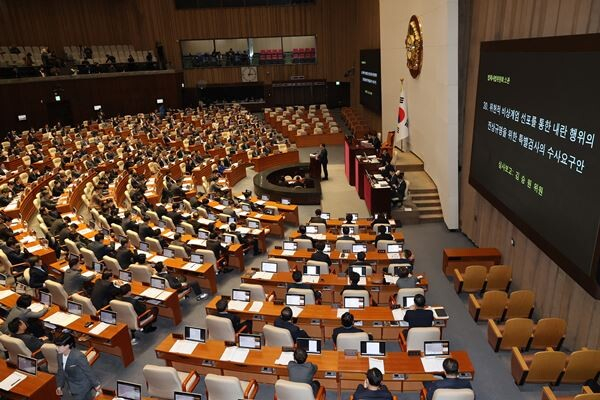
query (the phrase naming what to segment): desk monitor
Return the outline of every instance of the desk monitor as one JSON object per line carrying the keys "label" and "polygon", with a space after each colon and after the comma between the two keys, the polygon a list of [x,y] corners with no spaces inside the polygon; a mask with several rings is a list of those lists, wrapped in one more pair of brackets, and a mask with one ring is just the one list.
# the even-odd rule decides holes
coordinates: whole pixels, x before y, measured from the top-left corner
{"label": "desk monitor", "polygon": [[208,213],[208,219],[212,221],[216,221],[217,219],[217,217],[212,213]]}
{"label": "desk monitor", "polygon": [[261,195],[261,200],[264,201],[269,201],[270,199],[269,195],[265,194]]}
{"label": "desk monitor", "polygon": [[108,229],[102,228],[101,227],[100,232],[104,235],[102,236],[106,237],[110,236],[110,231]]}
{"label": "desk monitor", "polygon": [[305,265],[304,268],[303,274],[307,275],[311,275],[315,276],[316,275],[320,275],[320,266],[318,265]]}
{"label": "desk monitor", "polygon": [[31,375],[37,375],[37,360],[32,357],[28,357],[18,353],[17,358],[17,368],[18,370]]}
{"label": "desk monitor", "polygon": [[243,203],[242,205],[241,203],[241,207],[242,211],[246,212],[250,212],[251,210],[251,206],[247,204]]}
{"label": "desk monitor", "polygon": [[185,392],[175,391],[174,394],[174,400],[202,400],[202,395],[200,394]]}
{"label": "desk monitor", "polygon": [[27,117],[27,115],[23,114],[22,115],[18,115],[18,121],[26,121]]}
{"label": "desk monitor", "polygon": [[93,266],[94,272],[99,273],[101,273],[103,269],[103,264],[99,262],[94,261],[93,264]]}
{"label": "desk monitor", "polygon": [[165,221],[161,220],[158,223],[158,227],[162,229],[163,229],[167,226],[166,225]]}
{"label": "desk monitor", "polygon": [[116,325],[117,323],[117,316],[116,312],[111,311],[107,310],[100,310],[100,315],[99,315],[101,323],[102,322],[111,325]]}
{"label": "desk monitor", "polygon": [[67,306],[67,311],[72,314],[80,316],[83,314],[83,305],[79,303],[72,301],[68,301]]}
{"label": "desk monitor", "polygon": [[450,354],[449,347],[449,341],[440,340],[438,341],[424,341],[424,356],[447,356]]}
{"label": "desk monitor", "polygon": [[286,205],[291,205],[291,200],[288,198],[283,198],[282,196],[281,200],[281,204]]}
{"label": "desk monitor", "polygon": [[248,220],[250,221],[247,221],[248,228],[253,229],[259,229],[260,227],[260,225],[258,221]]}
{"label": "desk monitor", "polygon": [[186,233],[185,232],[185,228],[182,226],[177,226],[176,228],[176,232],[182,234]]}
{"label": "desk monitor", "polygon": [[228,224],[236,223],[236,218],[232,216],[231,215],[228,219]]}
{"label": "desk monitor", "polygon": [[400,253],[402,250],[402,245],[397,243],[395,244],[388,244],[387,247],[387,253]]}
{"label": "desk monitor", "polygon": [[249,302],[251,297],[251,292],[250,290],[236,289],[232,289],[232,300],[242,301],[245,302]]}
{"label": "desk monitor", "polygon": [[328,220],[330,220],[330,213],[328,212],[322,212],[320,216],[322,216],[320,217],[327,221]]}
{"label": "desk monitor", "polygon": [[94,105],[93,107],[94,111],[98,111],[101,110],[101,105]]}
{"label": "desk monitor", "polygon": [[318,227],[313,225],[310,225],[306,226],[306,234],[318,234]]}
{"label": "desk monitor", "polygon": [[352,247],[352,253],[354,253],[356,254],[360,252],[367,252],[367,246],[368,245],[360,243],[362,244],[353,244]]}
{"label": "desk monitor", "polygon": [[364,301],[364,297],[360,296],[347,296],[345,297],[344,298],[344,308],[353,309],[363,309],[365,306]]}
{"label": "desk monitor", "polygon": [[120,270],[119,273],[119,279],[126,282],[131,282],[132,280],[132,273],[129,271]]}
{"label": "desk monitor", "polygon": [[384,218],[382,219],[387,219],[387,217],[386,213],[375,213],[374,215],[374,219],[378,219],[380,216]]}
{"label": "desk monitor", "polygon": [[117,397],[120,398],[130,400],[141,400],[142,396],[142,390],[141,385],[124,381],[117,380],[117,384],[116,393]]}
{"label": "desk monitor", "polygon": [[227,199],[222,199],[221,202],[222,205],[227,207],[228,205],[229,207],[229,200]]}
{"label": "desk monitor", "polygon": [[52,296],[50,293],[42,292],[40,290],[40,303],[41,303],[49,307],[52,305]]}
{"label": "desk monitor", "polygon": [[208,233],[206,231],[200,230],[198,232],[198,239],[204,240],[208,239]]}
{"label": "desk monitor", "polygon": [[193,263],[199,264],[203,264],[204,262],[204,258],[203,254],[193,253],[191,255],[190,261]]}
{"label": "desk monitor", "polygon": [[356,230],[354,226],[348,226],[348,230],[349,230],[348,234],[350,235],[354,235],[356,232]]}
{"label": "desk monitor", "polygon": [[224,234],[223,237],[224,243],[228,244],[228,245],[233,243],[233,236],[229,234]]}
{"label": "desk monitor", "polygon": [[288,306],[304,306],[305,304],[305,295],[299,294],[286,294],[285,303]]}
{"label": "desk monitor", "polygon": [[350,213],[346,215],[351,215],[352,217],[352,221],[353,223],[357,221],[358,219],[358,213]]}
{"label": "desk monitor", "polygon": [[321,354],[321,340],[319,339],[303,338],[298,338],[297,341],[297,345],[299,348],[303,348],[309,354]]}
{"label": "desk monitor", "polygon": [[275,215],[275,210],[271,208],[264,208],[263,212],[265,215],[269,215],[271,216]]}
{"label": "desk monitor", "polygon": [[206,329],[202,328],[188,326],[184,326],[184,339],[193,341],[203,343],[206,341]]}
{"label": "desk monitor", "polygon": [[413,306],[414,304],[414,297],[416,296],[404,296],[403,299],[403,308],[407,308]]}
{"label": "desk monitor", "polygon": [[330,243],[326,243],[323,251],[325,253],[330,253],[331,251],[331,245]]}
{"label": "desk monitor", "polygon": [[265,261],[264,260],[261,264],[261,271],[263,272],[276,273],[277,271],[277,263]]}
{"label": "desk monitor", "polygon": [[367,270],[366,266],[351,266],[351,271],[352,271],[358,274],[359,276],[364,277],[366,276],[366,272]]}
{"label": "desk monitor", "polygon": [[360,346],[361,356],[385,356],[386,352],[385,346],[385,342],[371,341],[361,341]]}
{"label": "desk monitor", "polygon": [[168,248],[164,248],[163,251],[163,256],[169,258],[174,258],[175,256],[174,250]]}
{"label": "desk monitor", "polygon": [[146,242],[140,242],[139,250],[146,252],[150,251],[149,250],[149,244]]}
{"label": "desk monitor", "polygon": [[284,241],[283,244],[283,250],[292,251],[296,251],[299,244],[293,241]]}
{"label": "desk monitor", "polygon": [[261,339],[260,335],[246,334],[239,334],[238,337],[238,345],[240,348],[257,349],[261,349]]}
{"label": "desk monitor", "polygon": [[161,290],[165,290],[167,286],[166,283],[166,279],[158,277],[151,277],[151,279],[150,284],[152,288],[161,289]]}

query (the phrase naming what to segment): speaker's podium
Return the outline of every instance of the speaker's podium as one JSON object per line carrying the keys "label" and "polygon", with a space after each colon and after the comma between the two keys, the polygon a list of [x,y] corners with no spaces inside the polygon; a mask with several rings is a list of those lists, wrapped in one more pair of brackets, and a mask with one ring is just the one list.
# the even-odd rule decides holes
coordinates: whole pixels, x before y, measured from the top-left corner
{"label": "speaker's podium", "polygon": [[321,163],[319,159],[317,158],[318,154],[319,153],[312,153],[310,155],[309,172],[309,176],[314,179],[316,180],[320,180],[321,178]]}
{"label": "speaker's podium", "polygon": [[356,155],[372,155],[376,153],[375,148],[371,144],[366,141],[361,141],[357,140],[352,137],[347,137],[345,144],[345,171],[348,181],[351,186],[355,186],[357,184],[356,180],[355,163]]}
{"label": "speaker's podium", "polygon": [[381,175],[377,174],[371,174],[367,172],[363,175],[364,185],[364,196],[365,202],[369,211],[373,216],[376,213],[385,213],[390,216],[391,208],[391,197],[392,191],[389,185]]}

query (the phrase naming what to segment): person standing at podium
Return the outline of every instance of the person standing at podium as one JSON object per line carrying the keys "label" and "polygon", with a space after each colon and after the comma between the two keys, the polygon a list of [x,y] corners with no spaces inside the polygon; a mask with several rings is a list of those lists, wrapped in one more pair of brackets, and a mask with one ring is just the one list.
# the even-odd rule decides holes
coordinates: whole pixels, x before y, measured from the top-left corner
{"label": "person standing at podium", "polygon": [[324,176],[323,180],[328,180],[328,172],[327,168],[328,160],[328,155],[327,151],[326,146],[323,142],[320,146],[321,149],[317,157],[317,158],[320,162],[323,170]]}

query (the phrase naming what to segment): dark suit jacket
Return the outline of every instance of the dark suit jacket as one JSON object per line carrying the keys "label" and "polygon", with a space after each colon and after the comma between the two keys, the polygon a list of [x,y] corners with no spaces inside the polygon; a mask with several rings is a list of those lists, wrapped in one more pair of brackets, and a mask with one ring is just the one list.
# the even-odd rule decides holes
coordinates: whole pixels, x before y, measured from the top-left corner
{"label": "dark suit jacket", "polygon": [[375,239],[375,243],[377,246],[378,241],[381,240],[394,240],[394,238],[391,234],[387,233],[382,233],[384,234],[377,234]]}
{"label": "dark suit jacket", "polygon": [[99,279],[101,280],[97,280],[92,291],[91,296],[91,300],[96,309],[99,309],[108,305],[110,301],[116,297],[119,292],[119,288],[115,287],[111,281],[103,280]]}
{"label": "dark suit jacket", "polygon": [[42,269],[31,267],[30,270],[30,277],[29,286],[32,288],[41,288],[48,277],[48,272]]}
{"label": "dark suit jacket", "polygon": [[471,388],[471,383],[467,380],[456,378],[444,378],[446,379],[432,381],[428,382],[424,382],[424,386],[428,390],[426,399],[431,400],[436,389],[458,389]]}
{"label": "dark suit jacket", "polygon": [[361,383],[357,388],[354,394],[354,400],[369,400],[373,399],[378,400],[392,400],[393,396],[392,395],[385,385],[381,385],[379,389],[375,391],[372,391],[365,388]]}
{"label": "dark suit jacket", "polygon": [[10,247],[6,245],[2,245],[0,248],[6,255],[11,263],[12,264],[17,264],[22,263],[27,261],[27,257],[25,253],[23,252],[17,251]]}
{"label": "dark suit jacket", "polygon": [[71,393],[73,399],[85,399],[87,394],[91,389],[100,385],[100,382],[92,370],[84,354],[76,349],[71,349],[64,367],[63,366],[63,359],[62,355],[58,354],[58,370],[56,376],[56,381],[57,387],[62,388],[64,392]]}
{"label": "dark suit jacket", "polygon": [[25,345],[32,353],[40,349],[44,342],[30,333],[22,333],[24,334],[18,334],[13,336],[20,339],[24,342]]}
{"label": "dark suit jacket", "polygon": [[407,310],[404,317],[404,321],[408,322],[410,327],[431,327],[434,319],[432,310],[416,309],[414,310]]}
{"label": "dark suit jacket", "polygon": [[219,242],[215,240],[209,239],[206,244],[206,248],[209,250],[213,251],[217,260],[220,258],[222,249]]}
{"label": "dark suit jacket", "polygon": [[332,263],[330,258],[328,255],[321,251],[317,251],[313,253],[310,259],[311,260],[325,262],[326,262],[330,267]]}
{"label": "dark suit jacket", "polygon": [[336,328],[335,328],[332,333],[332,338],[335,344],[337,344],[337,338],[339,334],[344,333],[357,333],[364,332],[363,330],[354,326],[348,328],[341,326]]}
{"label": "dark suit jacket", "polygon": [[147,224],[143,223],[139,225],[139,236],[142,241],[147,237],[157,237],[160,233],[161,232],[152,228]]}
{"label": "dark suit jacket", "polygon": [[82,289],[85,282],[91,281],[94,277],[94,275],[87,277],[83,276],[80,271],[73,270],[71,269],[67,269],[64,274],[63,279],[63,287],[67,293],[70,295],[79,291]]}
{"label": "dark suit jacket", "polygon": [[318,156],[321,163],[322,164],[328,164],[328,153],[326,148],[322,148]]}
{"label": "dark suit jacket", "polygon": [[100,242],[95,241],[91,241],[87,246],[88,249],[92,251],[95,255],[96,259],[101,260],[105,255],[109,255],[111,253],[112,249],[111,247],[107,246]]}
{"label": "dark suit jacket", "polygon": [[121,247],[116,251],[115,258],[119,264],[122,269],[127,269],[133,261],[134,255],[132,251],[125,247]]}
{"label": "dark suit jacket", "polygon": [[356,242],[356,239],[354,237],[350,236],[344,236],[346,235],[339,237],[338,236],[337,240],[349,240],[355,242]]}
{"label": "dark suit jacket", "polygon": [[133,307],[135,311],[138,316],[144,312],[146,311],[146,305],[141,301],[129,296],[123,296],[119,298],[119,300],[130,303]]}
{"label": "dark suit jacket", "polygon": [[302,364],[299,364],[295,361],[290,361],[288,364],[288,370],[289,380],[293,382],[312,384],[314,376],[318,369],[316,365],[310,362],[306,362]]}
{"label": "dark suit jacket", "polygon": [[288,330],[293,338],[294,342],[296,342],[297,338],[305,338],[309,337],[305,331],[301,329],[290,321],[285,321],[279,317],[274,321],[274,326]]}
{"label": "dark suit jacket", "polygon": [[126,233],[127,230],[131,230],[135,232],[139,232],[139,228],[137,224],[130,220],[128,221],[124,221],[126,220],[122,219],[120,224],[122,228]]}

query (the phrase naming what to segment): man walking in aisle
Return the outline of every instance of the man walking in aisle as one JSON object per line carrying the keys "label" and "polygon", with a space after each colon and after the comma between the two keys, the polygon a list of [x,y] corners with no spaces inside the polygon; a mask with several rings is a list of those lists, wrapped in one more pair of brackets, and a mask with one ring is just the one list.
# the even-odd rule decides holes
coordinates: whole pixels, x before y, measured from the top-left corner
{"label": "man walking in aisle", "polygon": [[323,169],[324,177],[322,180],[328,180],[328,173],[327,166],[328,162],[326,145],[323,142],[320,146],[321,148],[320,152],[317,158],[321,163]]}

